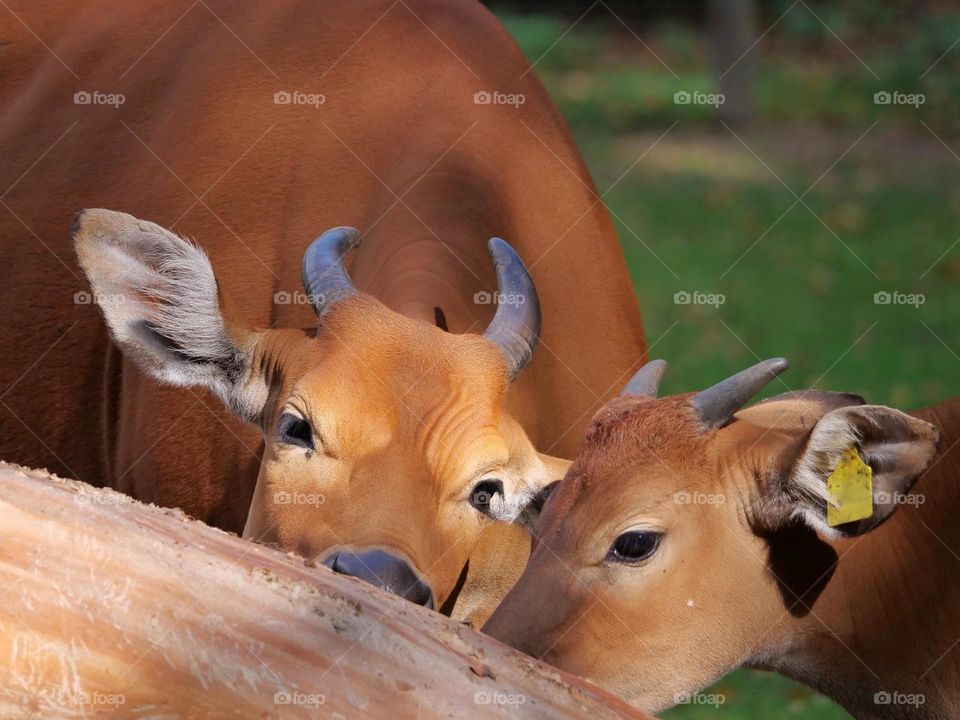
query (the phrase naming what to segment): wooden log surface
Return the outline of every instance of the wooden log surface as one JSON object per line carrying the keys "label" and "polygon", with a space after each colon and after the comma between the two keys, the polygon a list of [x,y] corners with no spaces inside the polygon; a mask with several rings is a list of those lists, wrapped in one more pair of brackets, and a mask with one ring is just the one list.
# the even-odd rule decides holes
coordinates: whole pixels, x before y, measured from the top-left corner
{"label": "wooden log surface", "polygon": [[648,717],[582,680],[557,671],[445,617],[288,554],[241,540],[170,510],[144,505],[118,493],[0,462],[0,718],[418,718],[641,718]]}

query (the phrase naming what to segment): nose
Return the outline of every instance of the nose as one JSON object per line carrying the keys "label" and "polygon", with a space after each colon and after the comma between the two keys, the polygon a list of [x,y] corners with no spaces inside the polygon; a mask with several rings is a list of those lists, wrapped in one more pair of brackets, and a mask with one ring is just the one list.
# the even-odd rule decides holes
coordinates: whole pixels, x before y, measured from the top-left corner
{"label": "nose", "polygon": [[358,553],[348,550],[340,550],[324,560],[322,563],[337,573],[357,578],[386,591],[428,608],[434,609],[434,599],[431,587],[422,580],[407,561],[380,550],[371,550]]}

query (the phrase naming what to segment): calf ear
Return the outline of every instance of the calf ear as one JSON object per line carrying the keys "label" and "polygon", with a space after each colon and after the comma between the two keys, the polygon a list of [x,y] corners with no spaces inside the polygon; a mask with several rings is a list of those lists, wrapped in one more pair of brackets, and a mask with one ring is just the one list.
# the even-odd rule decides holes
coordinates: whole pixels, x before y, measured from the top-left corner
{"label": "calf ear", "polygon": [[251,332],[230,333],[221,311],[218,285],[209,261],[203,250],[159,226],[119,212],[97,209],[81,211],[71,229],[78,257],[115,342],[143,371],[160,381],[179,386],[205,387],[217,395],[228,407],[246,420],[255,421],[262,410],[268,393],[261,379],[251,377]]}
{"label": "calf ear", "polygon": [[[859,535],[876,527],[891,515],[918,478],[929,466],[937,451],[939,432],[933,425],[891,408],[872,405],[856,405],[833,410],[822,416],[811,431],[791,454],[792,460],[774,483],[772,491],[776,501],[775,506],[793,516],[799,516],[815,530],[829,537]],[[827,522],[827,505],[833,500],[826,481],[850,448],[857,449],[862,459],[872,470],[873,516],[831,527]]]}

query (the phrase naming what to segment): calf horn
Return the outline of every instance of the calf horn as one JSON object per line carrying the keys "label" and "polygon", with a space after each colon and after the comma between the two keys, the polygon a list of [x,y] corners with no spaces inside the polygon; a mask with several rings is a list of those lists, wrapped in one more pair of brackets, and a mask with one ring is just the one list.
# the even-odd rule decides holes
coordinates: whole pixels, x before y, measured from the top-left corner
{"label": "calf horn", "polygon": [[495,314],[484,334],[485,338],[497,344],[505,357],[510,381],[514,380],[530,360],[539,340],[541,317],[538,295],[526,268],[513,248],[502,239],[494,237],[489,240],[488,247],[494,262],[498,284],[498,302]]}
{"label": "calf horn", "polygon": [[621,396],[633,395],[652,399],[656,399],[659,385],[667,368],[667,363],[663,360],[651,360],[640,368],[623,389]]}
{"label": "calf horn", "polygon": [[358,230],[351,227],[336,227],[325,232],[312,242],[304,253],[301,270],[302,281],[311,303],[318,317],[322,317],[334,304],[343,298],[353,294],[356,290],[343,266],[343,259],[347,252],[360,244],[361,235]]}
{"label": "calf horn", "polygon": [[775,377],[787,369],[789,365],[785,358],[773,358],[761,362],[724,380],[694,396],[692,403],[705,430],[715,428],[725,425],[737,411]]}

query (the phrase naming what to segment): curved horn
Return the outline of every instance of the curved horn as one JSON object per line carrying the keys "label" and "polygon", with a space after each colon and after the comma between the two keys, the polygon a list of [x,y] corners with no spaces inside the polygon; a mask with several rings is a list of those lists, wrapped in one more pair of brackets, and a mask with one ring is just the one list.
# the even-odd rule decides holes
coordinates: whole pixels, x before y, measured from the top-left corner
{"label": "curved horn", "polygon": [[483,336],[499,346],[505,357],[510,381],[514,380],[530,360],[538,343],[541,319],[539,300],[535,288],[526,268],[513,248],[502,239],[494,237],[489,240],[488,247],[496,269],[498,285],[498,300],[496,312]]}
{"label": "curved horn", "polygon": [[659,359],[650,361],[640,368],[623,389],[621,396],[632,395],[656,399],[659,385],[667,368],[667,362]]}
{"label": "curved horn", "polygon": [[361,237],[360,232],[351,227],[336,227],[325,232],[313,241],[304,253],[301,270],[302,282],[318,317],[322,317],[326,311],[341,299],[357,292],[343,266],[343,259],[347,252],[359,245]]}
{"label": "curved horn", "polygon": [[790,366],[785,358],[774,358],[766,360],[738,373],[695,395],[692,402],[705,429],[717,428],[723,425],[749,400],[774,378]]}

